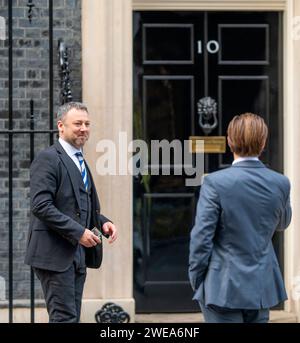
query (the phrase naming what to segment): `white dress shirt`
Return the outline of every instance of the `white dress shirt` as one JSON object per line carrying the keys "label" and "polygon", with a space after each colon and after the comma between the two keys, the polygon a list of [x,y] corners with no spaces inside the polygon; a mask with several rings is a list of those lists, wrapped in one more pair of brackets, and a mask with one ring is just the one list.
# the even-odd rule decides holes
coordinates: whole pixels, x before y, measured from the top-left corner
{"label": "white dress shirt", "polygon": [[232,162],[232,166],[233,165],[240,162],[245,161],[259,161],[259,158],[256,156],[252,156],[254,157],[240,157],[236,159]]}
{"label": "white dress shirt", "polygon": [[68,155],[74,162],[78,168],[81,173],[81,169],[80,165],[79,160],[75,154],[79,152],[83,153],[81,149],[78,149],[61,138],[59,138],[59,142],[62,146],[65,151]]}

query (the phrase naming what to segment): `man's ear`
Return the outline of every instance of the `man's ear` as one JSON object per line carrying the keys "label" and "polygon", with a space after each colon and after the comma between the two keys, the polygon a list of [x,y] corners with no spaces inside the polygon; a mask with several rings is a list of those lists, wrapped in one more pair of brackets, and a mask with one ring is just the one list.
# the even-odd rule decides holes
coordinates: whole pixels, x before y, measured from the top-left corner
{"label": "man's ear", "polygon": [[260,157],[261,155],[264,151],[265,150],[267,141],[265,141],[259,155]]}
{"label": "man's ear", "polygon": [[63,127],[63,123],[60,119],[57,123],[58,130],[61,132]]}
{"label": "man's ear", "polygon": [[227,138],[227,143],[229,147],[231,152],[233,152],[232,147],[232,143],[228,135]]}

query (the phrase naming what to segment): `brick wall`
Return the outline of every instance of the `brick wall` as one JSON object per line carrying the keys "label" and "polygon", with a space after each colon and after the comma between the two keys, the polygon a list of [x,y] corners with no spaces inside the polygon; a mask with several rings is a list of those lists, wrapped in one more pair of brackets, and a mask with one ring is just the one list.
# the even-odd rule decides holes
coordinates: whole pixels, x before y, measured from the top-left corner
{"label": "brick wall", "polygon": [[[13,129],[20,130],[30,128],[30,99],[34,100],[35,129],[49,129],[49,23],[48,0],[33,0],[34,6],[32,14],[32,23],[28,19],[28,13],[27,0],[12,0],[13,4]],[[30,268],[23,263],[29,220],[29,169],[30,163],[29,134],[14,134],[13,139],[13,260],[13,279],[14,299],[28,299],[30,292]],[[63,39],[69,49],[69,59],[71,74],[73,100],[81,101],[81,0],[53,0],[53,33],[54,109],[55,113],[60,101],[60,70],[57,51],[58,40]],[[8,159],[8,135],[0,134],[0,277],[5,278],[6,300],[8,297]],[[8,129],[8,39],[0,41],[0,130]],[[35,153],[49,145],[49,134],[35,134]],[[0,0],[0,15],[8,21],[8,0]],[[36,289],[37,297],[41,297],[39,282],[36,282]],[[8,30],[5,37],[8,38]]]}

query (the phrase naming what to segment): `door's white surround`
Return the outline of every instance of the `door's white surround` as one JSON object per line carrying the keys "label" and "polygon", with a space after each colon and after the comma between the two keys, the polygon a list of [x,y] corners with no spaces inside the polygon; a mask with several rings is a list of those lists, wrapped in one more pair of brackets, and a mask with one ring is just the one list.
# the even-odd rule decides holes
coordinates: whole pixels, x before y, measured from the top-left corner
{"label": "door's white surround", "polygon": [[119,236],[116,242],[110,246],[104,238],[104,256],[101,270],[89,270],[85,288],[82,315],[82,321],[94,321],[95,310],[100,308],[103,304],[111,301],[121,305],[130,315],[133,322],[135,312],[132,287],[133,283],[133,277],[132,214],[132,176],[97,176],[96,163],[100,155],[96,151],[97,142],[102,139],[110,139],[118,143],[119,132],[126,131],[130,141],[132,136],[132,5],[131,0],[82,0],[82,40],[83,80],[83,101],[87,104],[92,121],[92,131],[90,139],[86,148],[87,158],[93,174],[100,198],[102,212],[116,224],[119,230]]}

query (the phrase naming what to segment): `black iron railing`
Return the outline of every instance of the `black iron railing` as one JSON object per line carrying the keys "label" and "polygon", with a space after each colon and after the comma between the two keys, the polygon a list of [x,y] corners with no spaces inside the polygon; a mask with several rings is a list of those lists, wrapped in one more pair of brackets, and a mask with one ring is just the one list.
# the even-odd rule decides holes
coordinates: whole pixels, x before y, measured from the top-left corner
{"label": "black iron railing", "polygon": [[[8,128],[0,131],[0,135],[8,135],[8,298],[9,322],[13,323],[14,296],[13,283],[13,242],[14,238],[13,231],[14,224],[13,211],[13,143],[15,135],[25,134],[29,134],[30,144],[30,161],[34,160],[35,148],[35,135],[43,133],[49,135],[49,141],[52,145],[54,140],[53,135],[58,133],[53,124],[53,96],[54,92],[53,85],[53,0],[49,0],[48,4],[49,20],[49,107],[49,129],[43,130],[35,130],[35,120],[34,99],[28,100],[28,106],[30,113],[30,129],[21,130],[13,128],[13,116],[14,112],[13,101],[14,92],[13,83],[13,69],[14,65],[13,56],[13,2],[8,0]],[[35,288],[33,271],[31,269],[30,276],[30,314],[31,322],[35,322]],[[31,24],[34,20],[32,9],[36,6],[32,1],[28,1],[28,19]]]}

